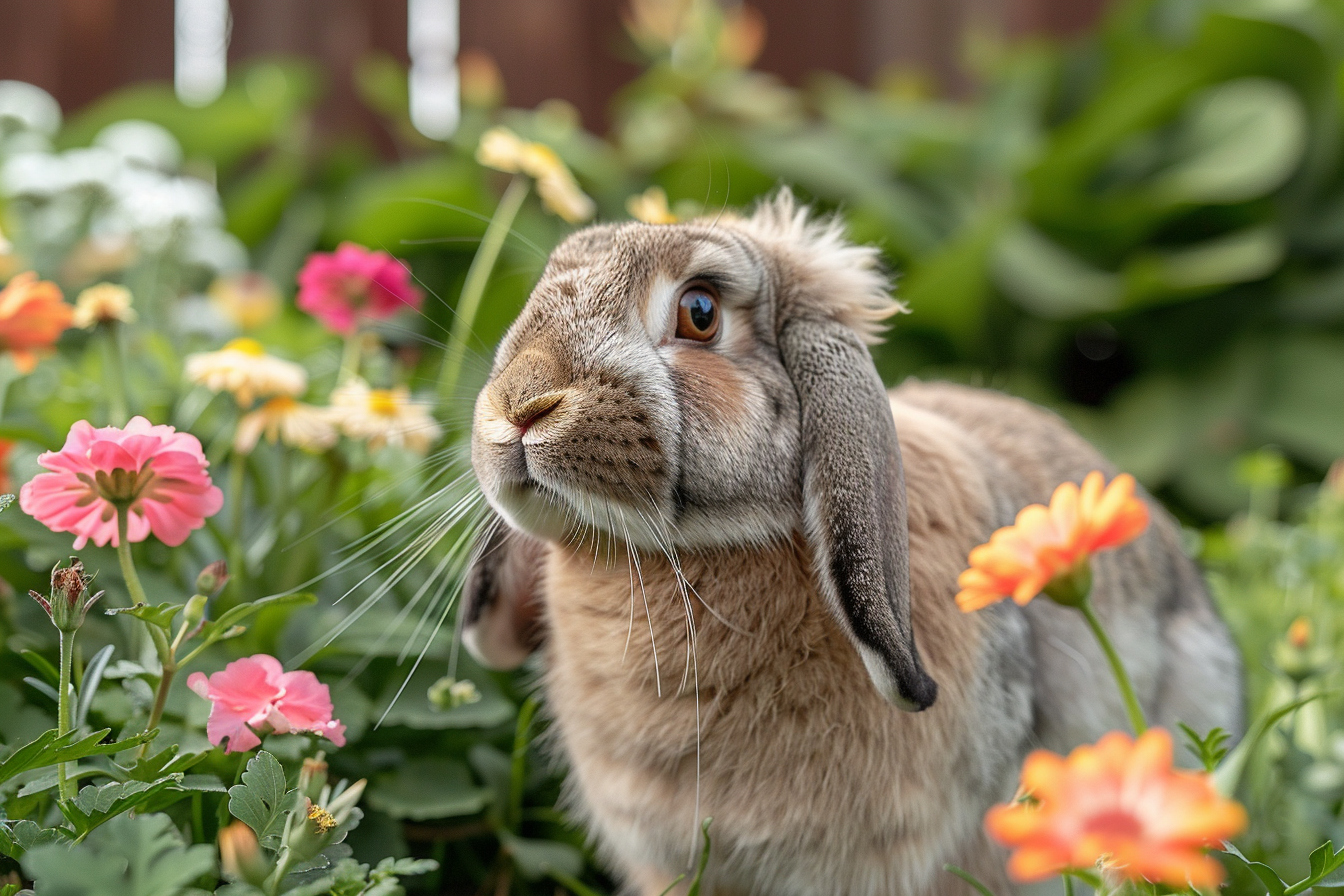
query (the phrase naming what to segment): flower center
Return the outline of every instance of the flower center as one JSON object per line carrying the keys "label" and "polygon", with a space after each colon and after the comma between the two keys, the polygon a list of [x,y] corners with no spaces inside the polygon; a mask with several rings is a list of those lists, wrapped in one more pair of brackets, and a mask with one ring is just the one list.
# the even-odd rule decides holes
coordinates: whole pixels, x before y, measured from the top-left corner
{"label": "flower center", "polygon": [[1087,833],[1097,835],[1111,842],[1118,840],[1134,841],[1142,837],[1144,828],[1139,819],[1132,813],[1117,809],[1101,812],[1088,819],[1085,828]]}
{"label": "flower center", "polygon": [[297,401],[291,397],[287,396],[277,396],[267,401],[264,406],[265,411],[277,414],[286,414],[294,410],[297,406]]}
{"label": "flower center", "polygon": [[145,491],[154,478],[152,470],[152,458],[138,471],[118,468],[108,471],[97,470],[94,475],[95,488],[100,496],[112,504],[120,506],[128,506],[134,503]]}
{"label": "flower center", "polygon": [[370,412],[377,415],[389,417],[395,417],[399,411],[400,403],[395,393],[391,390],[384,390],[378,389],[369,391],[367,405]]}
{"label": "flower center", "polygon": [[261,357],[265,355],[265,349],[257,340],[245,337],[232,340],[224,346],[224,351],[234,351],[257,357]]}

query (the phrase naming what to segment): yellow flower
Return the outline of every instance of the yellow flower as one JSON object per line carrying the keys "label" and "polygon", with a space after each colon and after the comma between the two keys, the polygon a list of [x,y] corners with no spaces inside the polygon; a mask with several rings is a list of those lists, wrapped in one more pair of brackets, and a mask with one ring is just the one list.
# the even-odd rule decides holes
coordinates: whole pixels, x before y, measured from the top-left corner
{"label": "yellow flower", "polygon": [[478,145],[476,156],[478,162],[485,166],[509,173],[523,173],[536,180],[538,194],[546,208],[569,223],[580,223],[593,217],[596,209],[593,200],[582,191],[569,170],[553,149],[543,144],[524,140],[507,128],[495,127],[484,133]]}
{"label": "yellow flower", "polygon": [[77,298],[73,317],[73,326],[88,329],[102,323],[122,322],[129,323],[136,319],[136,312],[131,308],[132,296],[129,290],[122,286],[109,283],[101,283],[84,289]]}
{"label": "yellow flower", "polygon": [[268,355],[260,344],[252,339],[243,338],[231,341],[218,351],[193,354],[186,359],[186,376],[190,382],[207,387],[215,392],[229,391],[242,407],[250,406],[255,399],[279,395],[296,396],[303,394],[307,387],[307,373],[300,365]]}
{"label": "yellow flower", "polygon": [[257,272],[249,271],[217,277],[209,286],[208,295],[214,305],[241,330],[250,331],[270,322],[279,314],[282,302],[280,291],[268,277]]}
{"label": "yellow flower", "polygon": [[475,157],[480,165],[508,173],[519,173],[522,169],[522,157],[529,144],[506,127],[495,127],[486,131],[479,141]]}
{"label": "yellow flower", "polygon": [[234,447],[239,454],[249,454],[263,435],[273,444],[279,441],[288,446],[315,452],[325,451],[335,443],[338,436],[330,410],[299,402],[286,394],[268,400],[240,420],[235,434]]}
{"label": "yellow flower", "polygon": [[351,437],[366,441],[372,451],[388,444],[420,454],[426,454],[442,431],[430,414],[430,405],[413,401],[406,387],[400,386],[390,389],[372,389],[361,379],[355,378],[345,382],[331,394],[332,411],[342,432]]}
{"label": "yellow flower", "polygon": [[653,186],[642,193],[629,197],[626,204],[627,210],[633,218],[648,224],[668,224],[678,222],[678,217],[670,210],[666,193],[661,187]]}

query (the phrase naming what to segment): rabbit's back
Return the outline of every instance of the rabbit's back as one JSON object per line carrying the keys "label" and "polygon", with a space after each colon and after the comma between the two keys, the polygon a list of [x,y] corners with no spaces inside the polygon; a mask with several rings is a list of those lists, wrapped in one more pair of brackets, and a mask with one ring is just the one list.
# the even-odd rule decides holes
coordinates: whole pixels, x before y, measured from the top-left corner
{"label": "rabbit's back", "polygon": [[[1243,705],[1240,655],[1224,623],[1219,619],[1197,566],[1184,553],[1177,523],[1159,504],[1150,500],[1151,528],[1133,544],[1095,557],[1092,603],[1114,639],[1150,720],[1174,730],[1178,720],[1201,732],[1221,726],[1237,737],[1241,732]],[[1030,503],[1047,503],[1055,486],[1064,481],[1080,482],[1090,470],[1102,470],[1109,480],[1117,470],[1057,415],[1026,401],[989,390],[911,380],[892,391],[893,407],[916,407],[937,415],[962,430],[985,465],[999,525],[1009,525],[1020,508]],[[1024,609],[1032,631],[1036,675],[1035,690],[1036,734],[1042,746],[1061,751],[1095,739],[1108,730],[1127,728],[1123,708],[1102,654],[1076,611],[1039,599]]]}

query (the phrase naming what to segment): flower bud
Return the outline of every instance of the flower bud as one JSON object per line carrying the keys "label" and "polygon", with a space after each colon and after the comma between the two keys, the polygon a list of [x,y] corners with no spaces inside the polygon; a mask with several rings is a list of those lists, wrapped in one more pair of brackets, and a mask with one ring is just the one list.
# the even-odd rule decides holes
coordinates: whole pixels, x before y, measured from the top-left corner
{"label": "flower bud", "polygon": [[442,710],[449,710],[463,705],[475,703],[480,701],[481,695],[475,684],[469,680],[457,680],[451,677],[444,677],[435,682],[429,689],[428,697],[433,705]]}
{"label": "flower bud", "polygon": [[183,611],[182,628],[189,633],[200,624],[204,617],[208,599],[205,594],[196,594],[188,600]]}
{"label": "flower bud", "polygon": [[297,785],[298,790],[311,800],[317,801],[327,782],[328,768],[323,752],[319,752],[315,757],[304,758]]}
{"label": "flower bud", "polygon": [[93,577],[85,575],[83,563],[76,557],[72,557],[70,566],[63,568],[58,565],[52,569],[50,600],[30,590],[30,595],[42,606],[55,626],[64,633],[74,633],[82,624],[89,608],[103,596],[103,591],[88,596],[88,587]]}
{"label": "flower bud", "polygon": [[196,583],[196,591],[198,595],[203,595],[207,597],[213,597],[222,589],[229,579],[227,564],[222,560],[217,560],[206,566],[198,576]]}
{"label": "flower bud", "polygon": [[1288,630],[1287,638],[1292,647],[1299,650],[1304,650],[1310,645],[1312,634],[1311,621],[1302,615],[1292,622]]}
{"label": "flower bud", "polygon": [[248,825],[241,821],[235,821],[219,832],[218,841],[222,871],[225,877],[237,881],[244,881],[254,886],[261,886],[272,871],[271,863],[261,851],[256,835]]}
{"label": "flower bud", "polygon": [[342,791],[327,803],[326,810],[331,813],[338,825],[344,823],[348,818],[361,797],[367,785],[367,779],[360,779]]}

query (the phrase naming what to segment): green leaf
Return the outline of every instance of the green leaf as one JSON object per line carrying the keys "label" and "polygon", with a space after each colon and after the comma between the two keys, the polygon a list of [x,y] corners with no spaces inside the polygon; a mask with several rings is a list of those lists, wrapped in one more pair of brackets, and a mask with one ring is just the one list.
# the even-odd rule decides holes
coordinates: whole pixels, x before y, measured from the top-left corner
{"label": "green leaf", "polygon": [[54,688],[59,682],[59,672],[53,664],[40,654],[30,649],[20,650],[20,656],[31,666]]}
{"label": "green leaf", "polygon": [[710,829],[713,819],[706,817],[703,822],[701,828],[703,840],[703,844],[697,865],[696,872],[689,888],[687,896],[699,896],[705,871],[710,857],[711,847]]}
{"label": "green leaf", "polygon": [[1201,761],[1207,772],[1212,772],[1228,751],[1224,745],[1230,736],[1224,729],[1215,726],[1207,735],[1201,738],[1195,730],[1183,723],[1178,723],[1190,743],[1186,747]]}
{"label": "green leaf", "polygon": [[377,775],[370,784],[366,797],[368,805],[396,819],[423,820],[471,815],[480,812],[489,802],[490,792],[474,784],[467,769],[462,763],[448,759],[422,757],[409,760],[395,770]]}
{"label": "green leaf", "polygon": [[107,666],[115,650],[114,645],[107,645],[94,655],[87,665],[79,685],[78,694],[74,717],[74,727],[79,728],[83,726]]}
{"label": "green leaf", "polygon": [[1236,203],[1263,196],[1284,183],[1299,165],[1306,149],[1308,130],[1307,112],[1297,94],[1280,81],[1250,76],[1216,84],[1195,95],[1178,127],[1175,145],[1177,159],[1154,179],[1149,190],[1158,201],[1177,203]]}
{"label": "green leaf", "polygon": [[501,832],[500,837],[502,846],[511,858],[520,875],[528,880],[538,880],[544,878],[553,870],[569,876],[577,876],[583,869],[583,855],[577,848],[569,844],[551,841],[522,838],[507,832]]}
{"label": "green leaf", "polygon": [[152,781],[169,774],[184,772],[193,767],[210,755],[210,751],[202,751],[180,754],[180,745],[170,744],[159,752],[137,759],[129,766],[118,766],[128,780]]}
{"label": "green leaf", "polygon": [[58,803],[59,809],[72,826],[78,839],[83,839],[91,831],[115,817],[143,805],[160,792],[180,781],[181,775],[172,775],[153,782],[134,781],[109,783],[101,786],[89,785],[81,788],[74,799]]}
{"label": "green leaf", "polygon": [[1223,853],[1241,862],[1261,883],[1265,888],[1268,896],[1284,896],[1287,888],[1285,884],[1273,869],[1263,863],[1251,861],[1245,856],[1231,843],[1225,842],[1223,846]]}
{"label": "green leaf", "polygon": [[143,603],[138,603],[130,607],[109,608],[105,611],[106,615],[128,615],[160,628],[167,632],[171,630],[173,620],[185,605],[181,603],[170,603],[166,602],[156,605],[150,605]]}
{"label": "green leaf", "polygon": [[277,847],[284,827],[286,814],[293,805],[297,791],[288,790],[284,771],[273,755],[263,750],[249,761],[239,784],[229,788],[229,810],[231,814],[251,827],[263,845],[272,848]]}
{"label": "green leaf", "polygon": [[304,592],[300,593],[273,595],[232,607],[216,619],[205,622],[201,631],[201,637],[205,643],[212,643],[232,636],[232,629],[244,620],[256,613],[269,608],[284,606],[301,606],[316,603],[316,595]]}
{"label": "green leaf", "polygon": [[0,852],[20,860],[27,850],[43,845],[69,840],[69,831],[62,827],[43,827],[31,820],[25,819],[13,822],[0,823]]}
{"label": "green leaf", "polygon": [[994,279],[1009,297],[1026,310],[1049,319],[1075,317],[1111,310],[1119,304],[1122,292],[1121,278],[1116,274],[1095,268],[1025,223],[1017,223],[1005,231],[993,250],[991,262]]}
{"label": "green leaf", "polygon": [[24,772],[92,756],[114,754],[151,740],[158,734],[158,729],[138,734],[120,741],[105,744],[100,742],[109,734],[111,729],[103,729],[81,738],[76,730],[61,737],[55,729],[50,729],[33,741],[17,749],[0,764],[0,784]]}
{"label": "green leaf", "polygon": [[135,817],[117,816],[94,832],[80,845],[53,844],[32,847],[23,858],[23,869],[35,882],[35,891],[43,896],[182,896],[192,882],[215,869],[214,850],[210,845],[186,846],[170,818],[159,813]]}
{"label": "green leaf", "polygon": [[1325,696],[1325,694],[1315,694],[1294,700],[1280,706],[1256,720],[1238,745],[1226,756],[1213,773],[1213,780],[1216,788],[1220,794],[1230,797],[1234,794],[1251,755],[1265,735],[1280,721],[1299,708]]}

